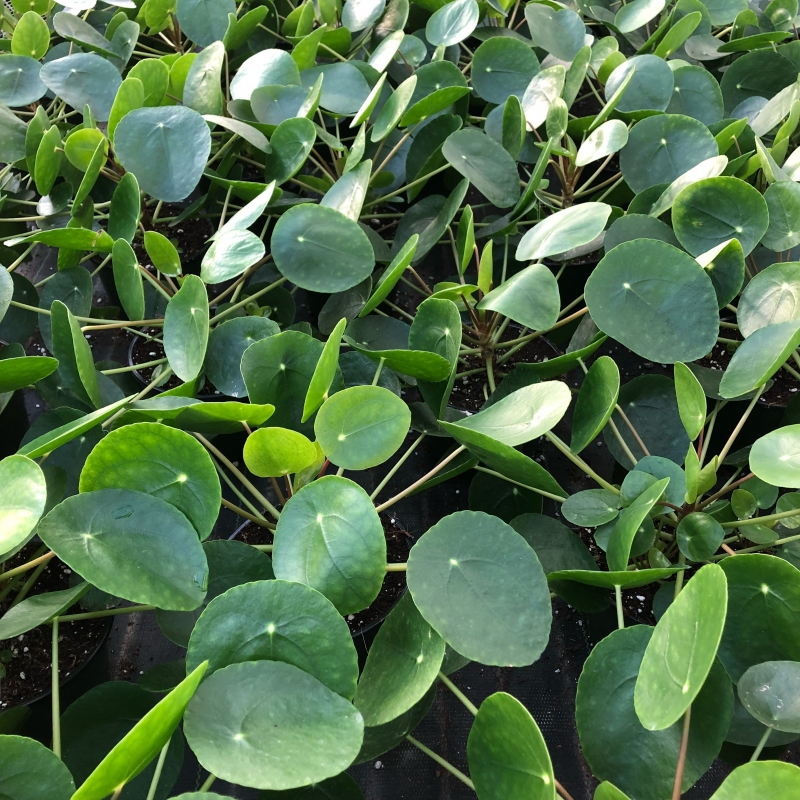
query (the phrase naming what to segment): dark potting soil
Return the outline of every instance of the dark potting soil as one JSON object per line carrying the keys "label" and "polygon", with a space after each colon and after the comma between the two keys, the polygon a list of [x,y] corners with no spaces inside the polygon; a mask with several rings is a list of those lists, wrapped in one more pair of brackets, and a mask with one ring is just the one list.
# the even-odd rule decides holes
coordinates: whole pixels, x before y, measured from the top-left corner
{"label": "dark potting soil", "polygon": [[[171,228],[169,222],[161,222],[165,218],[178,217],[184,210],[180,205],[164,204],[160,208],[158,221],[154,224],[151,219],[155,208],[143,207],[141,219],[142,224],[145,229],[155,231],[172,240],[178,250],[184,267],[204,255],[209,246],[207,240],[214,233],[215,227],[210,219],[199,216],[189,217]],[[147,265],[151,263],[144,247],[142,239],[136,239],[132,246],[140,264]]]}
{"label": "dark potting soil", "polygon": [[[5,670],[5,676],[0,681],[0,711],[30,702],[51,691],[52,626],[45,624],[18,636],[0,641],[0,664]],[[61,623],[59,627],[59,673],[62,682],[70,677],[94,655],[104,638],[108,625],[108,619],[95,619]],[[57,558],[52,558],[26,597],[69,588],[72,571]],[[41,546],[32,542],[4,563],[4,569],[8,570],[32,560]],[[0,617],[7,612],[17,594],[13,590],[0,604]],[[16,588],[20,590],[31,573],[23,574]],[[64,613],[81,613],[81,607],[76,604]]]}
{"label": "dark potting soil", "polygon": [[[484,405],[489,395],[488,380],[485,368],[485,363],[480,355],[465,356],[459,367],[459,371],[467,371],[480,368],[483,371],[455,379],[449,403],[457,409],[476,412]],[[504,377],[519,363],[536,363],[546,361],[560,355],[553,343],[543,337],[538,337],[517,351],[505,362],[499,366],[495,365],[494,370],[496,384],[499,385]],[[507,335],[502,339],[506,341],[519,337],[520,330],[506,330]],[[499,351],[500,357],[506,351]]]}
{"label": "dark potting soil", "polygon": [[[383,619],[400,599],[405,591],[406,585],[406,572],[387,572],[380,593],[374,602],[366,609],[355,614],[347,615],[346,620],[353,636]],[[414,540],[412,536],[400,523],[394,515],[381,512],[380,517],[383,525],[386,542],[388,563],[405,563],[408,559],[409,550]],[[241,529],[236,539],[248,544],[271,544],[273,540],[272,532],[251,522]]]}

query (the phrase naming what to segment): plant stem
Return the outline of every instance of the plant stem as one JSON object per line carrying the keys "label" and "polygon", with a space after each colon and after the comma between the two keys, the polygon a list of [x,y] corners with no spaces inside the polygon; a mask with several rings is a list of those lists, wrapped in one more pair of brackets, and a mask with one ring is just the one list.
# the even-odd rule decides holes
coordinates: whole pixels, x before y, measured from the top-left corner
{"label": "plant stem", "polygon": [[216,776],[210,773],[207,778],[204,782],[200,787],[198,792],[203,792],[208,790],[212,786],[216,779]]}
{"label": "plant stem", "polygon": [[612,418],[609,418],[608,423],[611,428],[611,430],[620,446],[635,468],[638,461],[623,438]]}
{"label": "plant stem", "polygon": [[798,510],[795,509],[764,516],[730,522],[721,523],[722,527],[727,529],[740,527],[757,524],[762,524],[766,522],[771,522],[793,516],[798,516]]}
{"label": "plant stem", "polygon": [[757,761],[768,740],[772,730],[772,728],[767,727],[764,733],[758,743],[750,759],[749,760],[750,762]]}
{"label": "plant stem", "polygon": [[251,545],[256,549],[263,552],[272,552],[275,545],[269,544],[265,544],[263,545]]}
{"label": "plant stem", "polygon": [[218,473],[223,479],[228,486],[234,493],[250,510],[255,517],[260,517],[265,524],[266,520],[258,509],[235,485],[219,464],[213,458],[212,460]]}
{"label": "plant stem", "polygon": [[731,483],[725,485],[717,492],[702,502],[699,506],[698,510],[699,510],[709,505],[718,499],[754,477],[754,473],[750,472],[745,476]]}
{"label": "plant stem", "polygon": [[617,616],[618,629],[625,629],[624,614],[622,603],[621,586],[615,584],[615,600]]}
{"label": "plant stem", "polygon": [[286,282],[287,278],[280,278],[280,279],[246,298],[231,306],[213,317],[210,322],[210,326],[214,326],[223,320],[238,309],[243,307]]}
{"label": "plant stem", "polygon": [[557,793],[565,800],[573,800],[571,795],[563,786],[558,780],[554,778],[555,785]]}
{"label": "plant stem", "polygon": [[682,789],[683,778],[689,739],[691,714],[691,704],[687,709],[684,715],[684,722],[678,760],[673,788],[672,800],[680,800]]}
{"label": "plant stem", "polygon": [[51,699],[53,752],[60,760],[61,756],[60,702],[59,671],[58,661],[59,651],[58,639],[59,637],[59,618],[55,617],[52,622]]}
{"label": "plant stem", "polygon": [[521,487],[525,489],[536,493],[542,496],[557,502],[563,503],[568,498],[556,495],[534,487],[529,486],[520,482],[511,479],[505,476],[500,473],[481,466],[476,466],[474,469],[504,480],[510,483]]}
{"label": "plant stem", "polygon": [[161,775],[171,741],[169,738],[167,742],[161,750],[150,785],[146,800],[154,800]]}
{"label": "plant stem", "polygon": [[619,414],[636,440],[637,443],[642,450],[645,456],[650,456],[650,453],[643,441],[628,417],[618,403],[615,407],[615,409]]}
{"label": "plant stem", "polygon": [[38,565],[51,559],[56,554],[52,551],[50,551],[41,556],[17,567],[0,574],[0,581],[7,580],[17,575],[25,572],[36,567]]}
{"label": "plant stem", "polygon": [[573,454],[563,441],[560,440],[551,430],[544,434],[564,455],[584,472],[595,480],[599,485],[615,494],[619,495],[621,491],[600,476],[581,458]]}
{"label": "plant stem", "polygon": [[433,751],[428,748],[410,735],[406,735],[406,740],[419,749],[450,773],[474,791],[474,785],[470,778]]}
{"label": "plant stem", "polygon": [[139,364],[134,364],[123,367],[116,368],[100,371],[104,375],[112,375],[125,373],[159,365],[167,362],[168,358],[162,358]]}
{"label": "plant stem", "polygon": [[438,473],[448,463],[454,459],[455,457],[466,449],[464,446],[460,446],[445,458],[431,470],[399,493],[375,509],[380,513],[393,505],[397,502],[405,497]]}
{"label": "plant stem", "polygon": [[439,671],[438,675],[439,679],[443,682],[464,706],[476,717],[478,713],[478,709],[443,672]]}
{"label": "plant stem", "polygon": [[435,175],[451,167],[449,163],[441,167],[390,193],[368,203],[364,204],[363,209],[371,207],[398,195],[418,184],[429,179]]}
{"label": "plant stem", "polygon": [[69,622],[113,616],[131,613],[136,613],[155,610],[157,606],[151,605],[135,605],[125,607],[109,609],[96,612],[88,612],[69,615],[63,615],[58,618],[61,622]]}
{"label": "plant stem", "polygon": [[43,562],[36,567],[31,574],[14,599],[11,608],[17,605],[23,601],[42,573],[47,566],[47,562]]}
{"label": "plant stem", "polygon": [[[683,570],[677,573],[676,578],[673,599],[677,598],[681,590],[684,579],[684,572]],[[686,559],[683,553],[680,553],[678,560],[678,564],[684,566]]]}
{"label": "plant stem", "polygon": [[[422,440],[427,436],[423,432],[412,444],[407,450],[393,466],[371,494],[370,498],[373,502],[386,485],[410,456]],[[384,363],[382,358],[381,363]]]}
{"label": "plant stem", "polygon": [[221,502],[223,506],[231,510],[238,515],[249,520],[255,524],[270,529],[274,529],[266,521],[263,516],[257,516],[244,510],[222,497]]}
{"label": "plant stem", "polygon": [[[736,555],[752,553],[779,546],[785,544],[800,540],[800,534],[792,536],[776,540],[777,541],[764,545],[758,545],[751,547],[745,548],[735,551]],[[718,561],[728,556],[725,553],[711,557],[710,561]]]}
{"label": "plant stem", "polygon": [[385,567],[385,572],[405,572],[407,569],[407,564],[404,562],[400,563],[387,563]]}
{"label": "plant stem", "polygon": [[225,465],[241,482],[275,519],[278,520],[280,515],[277,510],[258,490],[245,476],[224,454],[202,435],[198,433],[194,433],[195,437]]}
{"label": "plant stem", "polygon": [[753,397],[748,406],[718,456],[718,465],[721,466],[724,460],[734,443],[737,437],[757,402],[764,389],[762,385]]}

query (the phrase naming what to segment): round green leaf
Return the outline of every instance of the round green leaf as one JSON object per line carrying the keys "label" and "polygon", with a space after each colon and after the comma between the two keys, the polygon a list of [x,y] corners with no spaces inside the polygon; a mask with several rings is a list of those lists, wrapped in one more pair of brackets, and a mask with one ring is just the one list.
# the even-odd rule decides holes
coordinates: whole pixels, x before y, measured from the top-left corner
{"label": "round green leaf", "polygon": [[800,320],[792,320],[786,322],[776,323],[760,328],[750,335],[734,354],[720,382],[719,391],[723,398],[736,398],[764,385],[789,357],[800,342]]}
{"label": "round green leaf", "polygon": [[743,800],[747,798],[755,798],[768,797],[772,800],[793,800],[800,791],[800,768],[794,765],[775,761],[756,761],[739,766],[726,778],[710,800]]}
{"label": "round green leaf", "polygon": [[318,590],[334,604],[341,614],[355,613],[369,606],[379,594],[385,573],[386,545],[382,523],[366,492],[357,484],[339,476],[326,476],[305,486],[288,501],[282,512],[276,529],[273,556],[275,574],[279,579],[298,581]]}
{"label": "round green leaf", "polygon": [[357,285],[372,273],[375,263],[373,249],[365,233],[357,224],[338,211],[322,206],[303,204],[291,209],[282,215],[275,227],[272,238],[272,252],[276,265],[282,274],[298,286],[308,290],[329,293],[340,292]]}
{"label": "round green leaf", "polygon": [[[678,241],[669,225],[654,217],[643,214],[629,213],[614,220],[607,230],[604,239],[604,247],[606,254],[618,245],[636,239],[656,239],[678,247],[680,246]],[[656,117],[652,119],[661,119],[661,117]]]}
{"label": "round green leaf", "polygon": [[236,13],[236,6],[234,0],[176,0],[175,13],[182,30],[194,43],[204,48],[218,40],[222,40],[228,28],[228,15]]}
{"label": "round green leaf", "polygon": [[495,289],[487,293],[477,306],[481,310],[486,309],[496,311],[526,327],[535,330],[547,330],[556,324],[560,308],[560,299],[557,281],[548,267],[542,264],[534,264],[519,272]]}
{"label": "round green leaf", "polygon": [[142,191],[159,200],[170,202],[182,201],[193,191],[202,176],[211,148],[211,138],[208,125],[199,113],[183,106],[134,109],[124,116],[115,129],[114,138],[115,153],[124,168],[135,174]]}
{"label": "round green leaf", "polygon": [[587,202],[556,212],[526,232],[518,246],[516,256],[517,261],[529,261],[555,255],[589,243],[602,233],[612,209],[609,205],[597,202]]}
{"label": "round green leaf", "polygon": [[699,181],[687,187],[677,196],[672,209],[672,220],[675,233],[682,246],[691,254],[697,256],[733,238],[741,243],[744,255],[748,255],[765,234],[769,224],[769,215],[766,202],[758,190],[741,180],[723,176]]}
{"label": "round green leaf", "polygon": [[[662,731],[648,731],[639,722],[634,705],[634,689],[647,646],[655,634],[654,629],[646,626],[635,626],[613,632],[596,646],[585,663],[578,685],[576,700],[576,722],[582,750],[595,776],[601,780],[612,780],[622,791],[641,800],[661,800],[671,795],[682,734],[682,721]],[[719,752],[733,710],[733,694],[730,681],[722,668],[716,663],[693,705],[682,791],[687,791],[709,768]]]}
{"label": "round green leaf", "polygon": [[[590,276],[586,284],[586,301],[593,319],[600,329],[644,358],[662,363],[693,361],[706,355],[715,344],[718,332],[718,309],[716,296],[711,282],[702,267],[692,258],[671,245],[656,240],[644,239],[623,243],[606,255]],[[680,304],[675,299],[679,293],[681,298]]]}
{"label": "round green leaf", "polygon": [[791,661],[770,661],[750,667],[740,678],[737,689],[740,700],[751,715],[767,727],[786,732],[800,733],[800,663]]}
{"label": "round green leaf", "polygon": [[237,70],[230,87],[232,100],[249,100],[254,90],[260,86],[273,85],[287,86],[291,85],[300,86],[300,75],[297,65],[288,52],[278,49],[265,49],[246,59]]}
{"label": "round green leaf", "polygon": [[187,740],[203,766],[218,777],[240,785],[273,790],[284,790],[319,782],[340,773],[352,763],[357,755],[363,738],[363,720],[352,704],[297,667],[276,661],[252,661],[231,665],[214,673],[201,686],[187,709],[184,725]]}
{"label": "round green leaf", "polygon": [[635,687],[634,704],[637,716],[644,727],[652,732],[667,729],[678,721],[693,702],[702,688],[713,666],[726,618],[727,604],[727,585],[724,571],[717,564],[708,564],[700,569],[676,598],[659,621],[646,648]]}
{"label": "round green leaf", "polygon": [[630,132],[627,144],[620,152],[620,167],[625,180],[634,192],[639,193],[652,186],[665,183],[671,183],[689,170],[702,162],[719,154],[717,145],[713,135],[703,123],[679,114],[665,114],[649,117],[638,122]]}
{"label": "round green leaf", "polygon": [[285,428],[271,427],[258,429],[248,436],[243,449],[243,455],[246,466],[254,474],[260,477],[278,477],[298,472],[316,461],[317,453],[313,442],[301,434]]}
{"label": "round green leaf", "polygon": [[177,293],[170,299],[165,312],[163,340],[165,353],[174,372],[181,380],[188,382],[197,377],[203,365],[209,336],[209,309],[206,288],[201,279],[194,275],[188,275]]}
{"label": "round green leaf", "polygon": [[179,276],[181,272],[181,262],[179,254],[174,244],[165,236],[155,231],[149,230],[144,233],[144,243],[145,249],[155,268],[159,271],[170,276]]}
{"label": "round green leaf", "polygon": [[515,391],[478,413],[453,423],[449,431],[455,428],[478,433],[491,438],[496,441],[512,447],[525,443],[552,429],[564,415],[572,398],[565,384],[559,381],[548,381],[529,385]]}
{"label": "round green leaf", "polygon": [[41,66],[38,61],[27,55],[5,55],[0,61],[0,101],[6,105],[12,107],[24,106],[39,100],[48,89],[39,77]]}
{"label": "round green leaf", "polygon": [[618,151],[625,146],[628,140],[628,127],[620,120],[610,120],[602,124],[591,133],[580,146],[575,160],[576,166],[583,166],[607,157]]}
{"label": "round green leaf", "polygon": [[408,585],[420,613],[449,644],[466,657],[487,665],[524,666],[537,661],[548,641],[552,616],[549,594],[543,570],[536,555],[521,536],[501,520],[480,512],[463,511],[447,516],[429,530],[412,549],[409,557],[407,575]]}
{"label": "round green leaf", "polygon": [[521,98],[530,82],[540,69],[539,61],[533,49],[523,42],[505,36],[498,36],[489,39],[481,44],[475,52],[470,73],[474,89],[480,97],[490,103],[503,104],[511,94]]}
{"label": "round green leaf", "polygon": [[7,553],[25,542],[33,531],[45,508],[47,494],[44,474],[37,463],[21,455],[14,455],[0,460],[0,554]]}
{"label": "round green leaf", "polygon": [[266,158],[265,169],[265,179],[280,184],[288,180],[298,172],[305,162],[315,142],[316,132],[313,124],[310,120],[303,118],[292,118],[280,123],[273,134],[270,143],[272,151]]}
{"label": "round green leaf", "polygon": [[684,517],[680,522],[676,531],[679,550],[689,561],[700,562],[706,561],[716,553],[726,533],[718,521],[706,513],[694,512]]}
{"label": "round green leaf", "polygon": [[529,4],[525,9],[525,17],[535,44],[562,61],[572,62],[585,42],[585,25],[579,14],[569,8],[556,8],[543,4]]}
{"label": "round green leaf", "polygon": [[428,20],[425,31],[426,38],[433,46],[442,45],[446,47],[457,44],[470,36],[478,24],[480,17],[479,7],[475,0],[453,0],[435,11]]}
{"label": "round green leaf", "polygon": [[513,797],[524,797],[530,800],[555,800],[556,794],[552,763],[547,747],[540,730],[530,713],[516,698],[503,692],[497,692],[483,701],[469,733],[467,745],[467,754],[471,777],[481,800],[506,800]]}
{"label": "round green leaf", "polygon": [[219,514],[221,491],[219,478],[213,463],[205,448],[193,436],[165,425],[152,423],[141,423],[122,427],[108,434],[92,450],[81,472],[80,492],[92,492],[102,489],[131,489],[160,498],[179,509],[194,526],[201,540],[209,536]]}
{"label": "round green leaf", "polygon": [[611,491],[603,489],[595,489],[578,492],[566,499],[562,505],[561,512],[567,520],[582,527],[594,527],[615,519],[619,513],[619,496]]}
{"label": "round green leaf", "polygon": [[184,515],[165,500],[134,491],[119,489],[105,489],[67,498],[50,512],[39,524],[38,533],[43,542],[64,562],[93,585],[105,592],[132,601],[174,610],[191,610],[199,606],[204,597],[208,571],[207,562],[196,532]]}
{"label": "round green leaf", "polygon": [[367,469],[381,464],[394,454],[402,444],[410,427],[411,415],[406,403],[390,391],[378,386],[355,386],[334,394],[320,408],[314,424],[314,430],[320,445],[328,459],[335,465],[353,470]]}
{"label": "round green leaf", "polygon": [[248,396],[241,370],[241,363],[244,352],[254,343],[274,335],[280,332],[278,325],[269,318],[248,316],[229,319],[214,327],[209,336],[205,365],[207,377],[222,394],[235,398]]}
{"label": "round green leaf", "polygon": [[800,319],[800,262],[774,264],[758,272],[747,284],[738,303],[737,320],[741,332],[746,338],[759,329],[777,323]]}
{"label": "round green leaf", "polygon": [[[745,101],[754,97],[770,99],[782,89],[794,83],[797,77],[797,70],[793,63],[782,54],[768,48],[749,53],[735,59],[723,74],[720,84],[725,102],[725,110],[728,114]],[[728,22],[723,23],[715,21],[714,24],[728,24],[739,10],[738,8]]]}
{"label": "round green leaf", "polygon": [[737,683],[748,667],[770,660],[800,660],[800,635],[792,621],[800,609],[800,572],[788,562],[774,556],[758,554],[745,554],[725,559],[720,563],[728,579],[728,616],[718,655],[731,678]]}
{"label": "round green leaf", "polygon": [[17,22],[13,32],[11,43],[11,50],[15,55],[31,57],[37,61],[44,57],[50,45],[50,32],[44,19],[32,9],[24,13]]}
{"label": "round green leaf", "polygon": [[38,741],[20,736],[2,735],[0,739],[0,793],[10,800],[40,800],[45,797],[49,800],[70,800],[75,790],[75,785],[71,774],[59,757]]}
{"label": "round green leaf", "polygon": [[604,427],[613,413],[619,397],[620,381],[619,370],[615,362],[609,356],[602,356],[593,363],[585,377],[577,398],[573,416],[572,435],[570,449],[575,453],[579,453],[591,443]]}
{"label": "round green leaf", "polygon": [[57,97],[65,101],[76,110],[82,111],[85,105],[89,105],[93,118],[98,121],[107,121],[118,89],[122,81],[119,71],[108,60],[94,53],[78,53],[50,61],[42,66],[40,73],[40,79]]}
{"label": "round green leaf", "polygon": [[376,22],[383,12],[386,4],[385,0],[347,0],[342,10],[342,25],[352,32],[360,31]]}
{"label": "round green leaf", "polygon": [[722,120],[724,115],[723,95],[717,80],[710,71],[700,66],[692,66],[686,65],[674,70],[674,91],[667,110],[668,114],[680,114],[697,120],[709,126]]}
{"label": "round green leaf", "polygon": [[385,620],[370,648],[353,702],[364,718],[366,724],[374,727],[388,723],[407,712],[424,697],[437,678],[445,652],[445,643],[423,618],[415,606],[410,594],[406,593]]}
{"label": "round green leaf", "polygon": [[758,439],[754,444],[750,453],[751,470],[762,480],[771,485],[792,488],[800,488],[800,425],[788,425],[773,431]]}
{"label": "round green leaf", "polygon": [[203,258],[201,269],[201,277],[206,283],[213,284],[220,283],[237,277],[264,257],[265,249],[264,242],[257,236],[248,230],[229,230],[222,233],[213,243]]}
{"label": "round green leaf", "polygon": [[[515,205],[519,198],[520,184],[516,162],[502,146],[486,134],[476,129],[462,129],[451,134],[444,143],[442,152],[447,161],[461,174],[465,177],[494,205],[500,208],[507,208]],[[463,0],[456,0],[440,9],[444,11]],[[474,0],[465,0],[475,5]]]}
{"label": "round green leaf", "polygon": [[664,59],[651,55],[639,55],[622,62],[610,75],[605,86],[605,96],[608,101],[632,72],[633,76],[624,93],[617,103],[616,110],[623,112],[652,111],[665,111],[673,94],[674,84],[673,72]]}
{"label": "round green leaf", "polygon": [[318,592],[304,584],[277,580],[266,580],[246,583],[233,587],[210,602],[199,618],[192,632],[186,658],[187,673],[204,661],[208,661],[208,675],[229,665],[249,661],[278,661],[292,664],[316,678],[334,692],[350,700],[355,692],[358,675],[357,655],[346,622],[329,601]]}

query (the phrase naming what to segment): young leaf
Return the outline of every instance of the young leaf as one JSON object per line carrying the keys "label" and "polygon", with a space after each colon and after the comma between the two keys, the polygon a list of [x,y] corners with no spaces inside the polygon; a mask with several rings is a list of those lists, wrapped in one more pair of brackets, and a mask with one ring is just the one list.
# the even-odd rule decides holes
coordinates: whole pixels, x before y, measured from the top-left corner
{"label": "young leaf", "polygon": [[579,453],[589,445],[605,426],[613,413],[619,396],[620,380],[619,370],[615,362],[609,356],[602,356],[593,363],[586,375],[579,391],[574,412],[570,448],[573,453]]}
{"label": "young leaf", "polygon": [[209,308],[205,285],[198,276],[190,275],[185,279],[182,287],[171,299],[167,305],[164,323],[164,349],[171,367],[177,376],[186,382],[193,380],[199,373],[202,367],[206,351],[209,332]]}
{"label": "young leaf", "polygon": [[199,666],[138,722],[101,762],[73,796],[72,800],[101,800],[132,780],[150,763],[169,740],[180,721],[206,670],[207,661]]}
{"label": "young leaf", "polygon": [[328,338],[313,374],[304,401],[302,422],[306,422],[328,398],[328,393],[333,383],[338,365],[342,335],[347,325],[347,319],[341,319]]}
{"label": "young leaf", "polygon": [[692,371],[681,362],[676,362],[674,370],[675,387],[680,417],[691,442],[696,439],[705,425],[706,411],[706,398],[702,387]]}
{"label": "young leaf", "polygon": [[717,564],[708,564],[700,569],[676,598],[658,623],[645,651],[634,692],[634,703],[637,715],[643,726],[649,730],[664,730],[678,721],[700,692],[713,665],[726,620],[727,604],[727,583],[724,571]]}
{"label": "young leaf", "polygon": [[301,471],[316,461],[316,449],[313,442],[301,434],[288,429],[277,427],[259,428],[248,436],[243,449],[243,457],[248,470],[259,477],[281,477]]}

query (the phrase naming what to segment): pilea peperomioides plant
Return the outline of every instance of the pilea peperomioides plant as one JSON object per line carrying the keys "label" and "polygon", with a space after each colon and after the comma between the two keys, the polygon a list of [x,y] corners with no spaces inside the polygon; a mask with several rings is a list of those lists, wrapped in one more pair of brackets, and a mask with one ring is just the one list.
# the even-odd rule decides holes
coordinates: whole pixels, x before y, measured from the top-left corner
{"label": "pilea peperomioides plant", "polygon": [[[16,800],[167,799],[178,779],[186,740],[203,769],[204,782],[183,800],[212,800],[215,780],[283,797],[363,797],[347,769],[409,742],[484,800],[587,798],[581,767],[556,775],[538,723],[515,697],[498,691],[476,705],[452,675],[468,663],[525,669],[538,661],[549,641],[556,597],[584,614],[611,612],[618,629],[596,642],[578,680],[574,719],[583,754],[598,781],[595,800],[679,800],[721,757],[737,768],[707,793],[715,800],[800,797],[800,771],[786,747],[800,738],[800,533],[800,422],[792,396],[800,386],[800,61],[797,0],[575,3],[443,0],[245,0],[13,0],[0,19],[0,412],[4,447],[0,473],[0,692],[7,691],[33,630],[50,646],[51,749],[29,737],[14,707],[0,715],[0,794]],[[101,683],[62,709],[63,655],[80,623],[150,613],[186,657],[157,666],[137,683]],[[471,474],[466,508],[428,520],[400,559],[388,555],[387,511],[441,483],[456,498],[455,477]],[[474,715],[460,769],[414,736],[441,684]],[[353,616],[377,606],[389,572],[406,579],[364,658],[351,631]],[[43,412],[27,425],[11,422],[24,397]]]}

